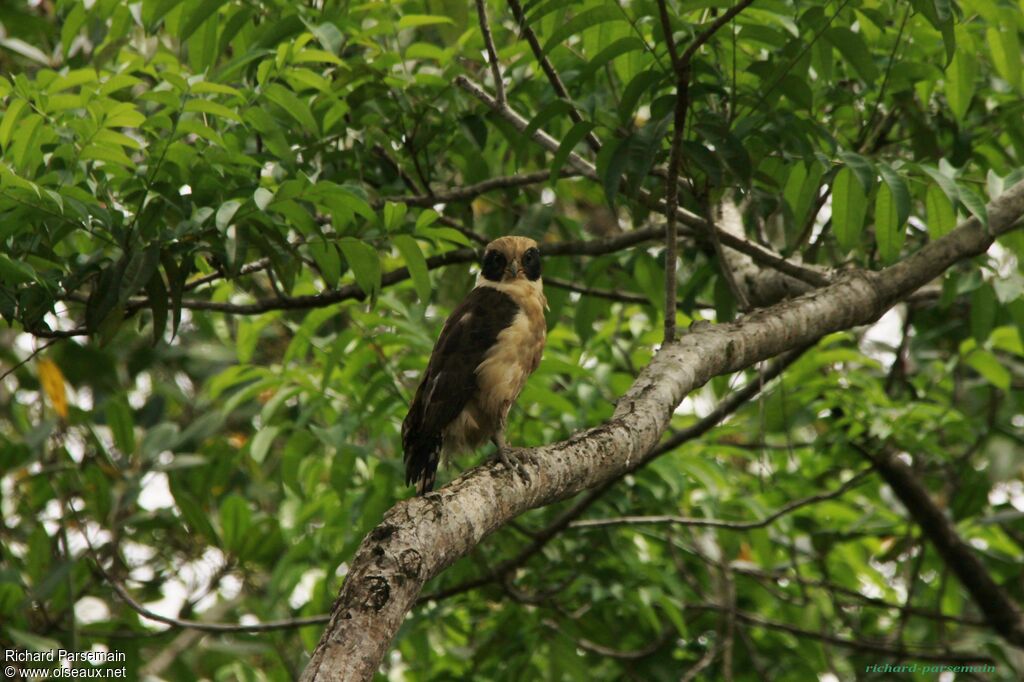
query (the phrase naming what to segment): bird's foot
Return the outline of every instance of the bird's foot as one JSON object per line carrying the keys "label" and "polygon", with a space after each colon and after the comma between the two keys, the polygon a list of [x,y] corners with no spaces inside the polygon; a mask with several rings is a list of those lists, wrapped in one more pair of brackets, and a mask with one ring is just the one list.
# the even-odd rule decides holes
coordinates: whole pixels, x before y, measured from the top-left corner
{"label": "bird's foot", "polygon": [[495,457],[500,460],[505,467],[510,471],[516,472],[528,485],[531,481],[531,477],[527,469],[526,464],[536,464],[536,458],[529,449],[525,448],[506,446],[498,448]]}

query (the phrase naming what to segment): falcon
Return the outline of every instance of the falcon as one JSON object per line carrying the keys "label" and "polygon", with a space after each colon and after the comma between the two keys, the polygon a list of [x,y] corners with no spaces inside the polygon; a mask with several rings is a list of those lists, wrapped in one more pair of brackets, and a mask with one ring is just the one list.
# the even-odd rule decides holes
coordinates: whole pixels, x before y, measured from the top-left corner
{"label": "falcon", "polygon": [[490,439],[497,447],[497,456],[509,470],[516,469],[528,481],[530,476],[504,440],[508,414],[529,376],[538,367],[546,339],[545,300],[541,277],[541,255],[536,241],[525,237],[509,236],[493,240],[485,249],[475,287],[447,319],[435,347],[401,429],[407,485],[415,483],[418,495],[433,490],[438,465],[449,456],[474,450]]}

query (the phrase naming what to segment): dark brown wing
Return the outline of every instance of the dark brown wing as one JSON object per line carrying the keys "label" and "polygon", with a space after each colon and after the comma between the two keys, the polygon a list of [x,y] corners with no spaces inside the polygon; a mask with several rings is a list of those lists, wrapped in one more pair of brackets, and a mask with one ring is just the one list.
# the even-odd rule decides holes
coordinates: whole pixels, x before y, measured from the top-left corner
{"label": "dark brown wing", "polygon": [[443,429],[458,416],[477,391],[476,369],[495,342],[499,333],[511,323],[519,309],[511,297],[491,287],[480,287],[473,290],[448,318],[433,351],[426,371],[403,423],[402,434],[407,485],[415,481],[419,494],[432,489],[440,456]]}

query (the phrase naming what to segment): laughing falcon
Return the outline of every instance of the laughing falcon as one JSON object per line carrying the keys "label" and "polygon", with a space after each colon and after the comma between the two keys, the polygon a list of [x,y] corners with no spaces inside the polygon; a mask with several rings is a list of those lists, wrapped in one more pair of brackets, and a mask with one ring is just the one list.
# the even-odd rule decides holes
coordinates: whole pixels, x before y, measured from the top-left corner
{"label": "laughing falcon", "polygon": [[[540,251],[536,242],[530,238],[512,236],[496,239],[487,245],[476,285],[446,321],[401,429],[407,484],[415,483],[419,495],[429,491],[434,487],[436,471],[442,457],[473,450],[490,439],[497,445],[499,458],[510,469],[514,466],[504,436],[508,413],[528,377],[539,365],[546,337],[545,300],[542,288]],[[525,478],[529,478],[521,462],[514,463]]]}

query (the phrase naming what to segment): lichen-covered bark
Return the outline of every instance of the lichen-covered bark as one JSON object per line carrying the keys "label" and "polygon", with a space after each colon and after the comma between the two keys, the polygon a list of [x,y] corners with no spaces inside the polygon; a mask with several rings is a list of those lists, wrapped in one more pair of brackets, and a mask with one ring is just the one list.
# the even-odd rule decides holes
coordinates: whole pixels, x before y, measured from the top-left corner
{"label": "lichen-covered bark", "polygon": [[399,502],[386,513],[380,525],[365,538],[351,564],[351,570],[334,605],[330,621],[304,673],[302,680],[371,680],[405,616],[415,602],[424,583],[471,550],[482,539],[524,511],[561,500],[618,475],[658,442],[668,425],[673,410],[688,393],[719,374],[737,371],[783,352],[808,344],[824,335],[875,320],[892,305],[943,272],[957,260],[984,253],[995,236],[1012,228],[1024,212],[1024,181],[1011,188],[989,206],[990,225],[986,231],[974,218],[901,262],[880,272],[852,272],[839,275],[831,285],[750,314],[735,322],[696,329],[660,351],[620,401],[611,420],[560,442],[532,450],[536,458],[529,484],[491,462],[471,470],[437,492]]}

